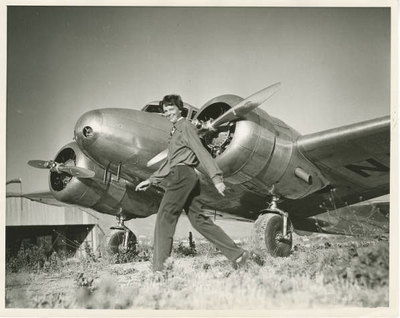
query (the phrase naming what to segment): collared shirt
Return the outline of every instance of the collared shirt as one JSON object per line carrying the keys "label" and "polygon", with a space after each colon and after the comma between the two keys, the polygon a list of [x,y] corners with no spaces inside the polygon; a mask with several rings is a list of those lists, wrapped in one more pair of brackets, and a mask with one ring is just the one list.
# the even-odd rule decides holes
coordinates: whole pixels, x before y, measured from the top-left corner
{"label": "collared shirt", "polygon": [[212,157],[203,146],[198,135],[195,127],[189,121],[182,117],[174,125],[168,140],[168,157],[163,163],[157,171],[153,173],[149,179],[152,184],[158,184],[168,175],[172,167],[183,164],[194,167],[198,166],[200,164],[215,184],[222,182],[222,172]]}

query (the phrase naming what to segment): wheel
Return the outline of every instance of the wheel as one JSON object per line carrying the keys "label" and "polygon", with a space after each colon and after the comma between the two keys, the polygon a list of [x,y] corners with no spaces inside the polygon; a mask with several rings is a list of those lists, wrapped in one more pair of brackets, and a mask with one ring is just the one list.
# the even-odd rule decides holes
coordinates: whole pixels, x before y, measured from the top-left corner
{"label": "wheel", "polygon": [[282,232],[283,224],[283,220],[281,216],[276,214],[268,213],[269,214],[260,215],[255,224],[256,230],[257,240],[257,244],[265,245],[259,249],[263,250],[267,250],[265,251],[274,257],[285,257],[289,256],[292,248],[292,226],[288,219],[288,237],[283,239]]}
{"label": "wheel", "polygon": [[121,230],[113,230],[110,234],[110,236],[107,242],[108,252],[111,254],[116,254],[121,253],[134,252],[136,251],[136,247],[137,239],[135,235],[132,231],[129,231],[129,233],[127,249],[124,248],[123,243],[125,231]]}

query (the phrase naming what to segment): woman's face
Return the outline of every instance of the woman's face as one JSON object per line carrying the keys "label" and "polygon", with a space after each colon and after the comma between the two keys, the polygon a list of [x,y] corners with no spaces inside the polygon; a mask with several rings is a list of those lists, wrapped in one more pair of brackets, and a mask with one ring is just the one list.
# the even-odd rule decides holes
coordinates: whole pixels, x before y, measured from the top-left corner
{"label": "woman's face", "polygon": [[181,112],[177,106],[175,105],[165,105],[163,106],[164,112],[164,117],[165,117],[171,122],[174,124],[176,123],[181,116]]}

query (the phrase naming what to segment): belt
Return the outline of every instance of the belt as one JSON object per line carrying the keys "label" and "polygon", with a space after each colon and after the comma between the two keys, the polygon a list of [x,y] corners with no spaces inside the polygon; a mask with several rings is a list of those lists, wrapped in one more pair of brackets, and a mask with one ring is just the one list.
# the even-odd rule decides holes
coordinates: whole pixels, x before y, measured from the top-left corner
{"label": "belt", "polygon": [[178,164],[172,167],[171,168],[171,169],[175,168],[179,166],[183,166],[193,168],[194,170],[194,167],[192,166],[187,165],[183,163],[178,163]]}

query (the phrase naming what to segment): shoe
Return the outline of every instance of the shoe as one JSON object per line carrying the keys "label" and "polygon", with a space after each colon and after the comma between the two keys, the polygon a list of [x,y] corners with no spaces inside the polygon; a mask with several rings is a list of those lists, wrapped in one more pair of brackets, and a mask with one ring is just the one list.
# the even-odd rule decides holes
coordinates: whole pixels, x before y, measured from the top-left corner
{"label": "shoe", "polygon": [[235,260],[233,268],[237,269],[244,266],[244,265],[248,260],[250,256],[250,255],[249,251],[245,250],[240,257]]}
{"label": "shoe", "polygon": [[159,282],[163,281],[165,277],[164,278],[164,273],[162,271],[156,270],[158,271],[154,271],[152,277],[155,282]]}

